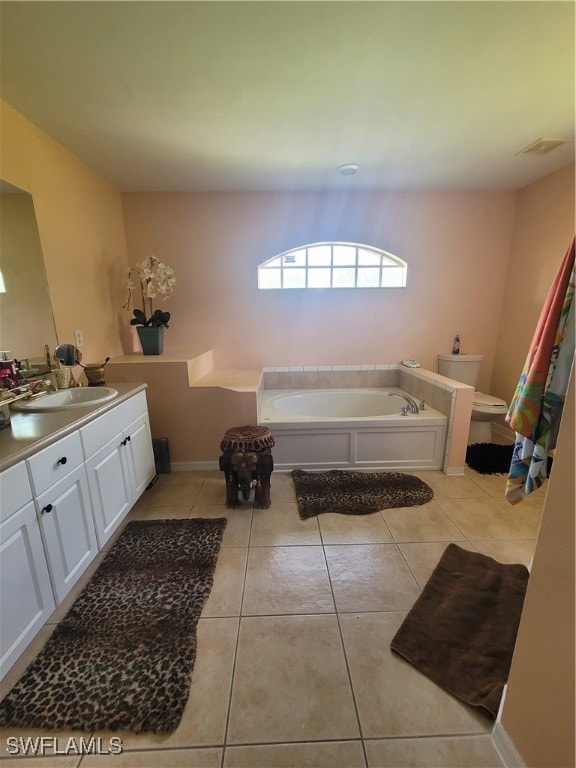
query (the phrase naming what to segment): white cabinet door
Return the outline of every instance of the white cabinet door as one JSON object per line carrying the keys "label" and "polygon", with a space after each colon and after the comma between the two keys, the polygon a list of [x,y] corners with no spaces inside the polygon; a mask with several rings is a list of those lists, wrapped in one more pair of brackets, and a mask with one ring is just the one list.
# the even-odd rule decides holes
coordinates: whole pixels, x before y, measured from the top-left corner
{"label": "white cabinet door", "polygon": [[132,482],[124,435],[119,434],[86,462],[86,469],[90,491],[95,525],[99,548],[103,547],[128,512],[133,503]]}
{"label": "white cabinet door", "polygon": [[134,502],[139,498],[155,475],[155,464],[148,415],[144,414],[134,421],[124,433],[124,438],[126,442],[127,454],[130,464],[130,470],[132,481]]}
{"label": "white cabinet door", "polygon": [[0,594],[2,614],[0,625],[0,679],[3,677],[45,623],[55,606],[47,565],[34,504],[31,500],[20,510],[9,517],[0,527]]}
{"label": "white cabinet door", "polygon": [[54,593],[59,604],[98,552],[88,485],[84,465],[82,465],[61,480],[36,499],[37,508],[40,515],[41,526]]}

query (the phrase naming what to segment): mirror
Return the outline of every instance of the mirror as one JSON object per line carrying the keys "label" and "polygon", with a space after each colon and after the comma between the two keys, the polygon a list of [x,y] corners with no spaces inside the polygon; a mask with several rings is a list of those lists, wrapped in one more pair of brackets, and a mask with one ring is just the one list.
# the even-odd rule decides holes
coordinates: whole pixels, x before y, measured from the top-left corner
{"label": "mirror", "polygon": [[81,353],[73,344],[62,344],[57,347],[54,353],[54,356],[62,365],[71,367],[80,364],[82,357]]}
{"label": "mirror", "polygon": [[0,181],[0,267],[6,292],[0,293],[0,350],[9,350],[13,358],[30,361],[30,371],[32,375],[46,371],[45,344],[49,349],[51,354],[58,343],[37,224],[31,195],[4,181]]}

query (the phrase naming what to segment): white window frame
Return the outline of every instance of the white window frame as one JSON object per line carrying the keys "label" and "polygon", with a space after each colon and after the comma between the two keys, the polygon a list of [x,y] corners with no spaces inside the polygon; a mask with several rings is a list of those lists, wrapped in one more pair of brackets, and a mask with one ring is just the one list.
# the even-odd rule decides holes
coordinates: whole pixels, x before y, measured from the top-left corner
{"label": "white window frame", "polygon": [[362,288],[402,288],[406,287],[407,271],[407,262],[388,252],[375,247],[357,243],[329,241],[313,243],[294,248],[270,258],[258,265],[258,289],[265,290],[339,289]]}

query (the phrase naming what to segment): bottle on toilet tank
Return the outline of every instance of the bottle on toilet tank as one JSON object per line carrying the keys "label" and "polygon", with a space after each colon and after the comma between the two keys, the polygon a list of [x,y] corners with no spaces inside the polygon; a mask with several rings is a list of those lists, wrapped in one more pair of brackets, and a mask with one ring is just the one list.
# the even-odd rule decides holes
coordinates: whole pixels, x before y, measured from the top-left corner
{"label": "bottle on toilet tank", "polygon": [[460,353],[460,338],[458,333],[454,338],[453,343],[452,354],[455,355],[459,355]]}

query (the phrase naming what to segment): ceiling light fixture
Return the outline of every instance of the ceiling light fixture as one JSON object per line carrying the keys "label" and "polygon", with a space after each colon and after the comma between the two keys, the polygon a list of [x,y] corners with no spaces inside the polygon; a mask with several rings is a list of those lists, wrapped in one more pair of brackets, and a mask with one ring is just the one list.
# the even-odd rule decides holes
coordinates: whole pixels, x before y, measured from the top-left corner
{"label": "ceiling light fixture", "polygon": [[347,176],[356,174],[359,170],[359,166],[355,164],[345,164],[338,167],[337,170],[341,175]]}

